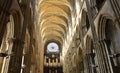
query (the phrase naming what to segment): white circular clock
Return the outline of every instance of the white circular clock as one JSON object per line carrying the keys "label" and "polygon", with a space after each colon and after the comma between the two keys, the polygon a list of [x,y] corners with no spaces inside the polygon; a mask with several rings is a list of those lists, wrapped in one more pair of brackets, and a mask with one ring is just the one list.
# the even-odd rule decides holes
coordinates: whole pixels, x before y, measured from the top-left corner
{"label": "white circular clock", "polygon": [[59,51],[59,47],[57,43],[53,42],[52,42],[48,44],[47,47],[47,52],[50,53],[58,53]]}

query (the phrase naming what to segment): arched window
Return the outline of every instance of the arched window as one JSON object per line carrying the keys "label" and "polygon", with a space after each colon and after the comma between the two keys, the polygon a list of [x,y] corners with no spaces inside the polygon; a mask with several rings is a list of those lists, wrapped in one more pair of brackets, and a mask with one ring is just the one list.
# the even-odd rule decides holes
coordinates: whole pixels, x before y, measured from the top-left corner
{"label": "arched window", "polygon": [[88,17],[87,12],[83,10],[82,14],[83,12],[82,17],[81,23],[82,31],[83,35],[82,33],[83,37],[87,32],[89,29],[90,25]]}
{"label": "arched window", "polygon": [[120,67],[120,31],[117,31],[119,30],[115,27],[116,23],[115,25],[111,20],[108,20],[107,19],[105,28],[106,40],[107,47],[110,57],[114,72],[116,73],[118,70],[119,69],[120,70],[118,67]]}
{"label": "arched window", "polygon": [[90,25],[88,17],[88,15],[86,15],[86,25],[87,31],[89,29]]}
{"label": "arched window", "polygon": [[[1,45],[0,46],[0,53],[2,53],[11,54],[12,50],[13,44],[12,40],[14,36],[14,17],[11,15],[10,14],[9,20],[10,20],[6,25],[5,33],[4,33]],[[6,59],[6,57],[4,58],[0,58],[0,64],[1,62],[0,66],[0,70],[2,67],[2,69],[1,73],[3,73],[3,71],[7,71],[9,65],[10,57]],[[1,64],[2,64],[2,65],[1,66]]]}

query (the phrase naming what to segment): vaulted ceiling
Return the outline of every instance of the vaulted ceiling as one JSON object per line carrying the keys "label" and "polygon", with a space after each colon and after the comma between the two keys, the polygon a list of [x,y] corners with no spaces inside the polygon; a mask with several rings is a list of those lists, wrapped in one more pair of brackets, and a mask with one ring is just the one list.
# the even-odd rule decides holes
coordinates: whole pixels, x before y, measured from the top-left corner
{"label": "vaulted ceiling", "polygon": [[42,36],[42,38],[45,44],[46,43],[51,41],[58,42],[61,46],[63,43],[64,39],[66,35],[66,30],[69,24],[68,21],[69,20],[71,16],[71,12],[72,8],[71,8],[73,4],[73,1],[75,0],[38,0],[39,4],[40,21],[40,28]]}

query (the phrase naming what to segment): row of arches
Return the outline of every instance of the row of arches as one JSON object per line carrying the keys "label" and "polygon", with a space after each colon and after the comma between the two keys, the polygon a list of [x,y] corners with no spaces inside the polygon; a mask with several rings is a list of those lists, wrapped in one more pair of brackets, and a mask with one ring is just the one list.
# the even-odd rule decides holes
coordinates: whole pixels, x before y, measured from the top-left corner
{"label": "row of arches", "polygon": [[[87,64],[85,66],[85,72],[87,69],[87,73],[93,73],[100,72],[109,73],[107,72],[112,73],[118,73],[119,69],[119,65],[120,59],[119,61],[120,42],[119,44],[120,40],[120,36],[119,32],[120,32],[119,30],[120,28],[116,27],[119,24],[114,23],[113,20],[108,18],[104,16],[103,17],[101,16],[99,21],[97,33],[98,33],[98,42],[95,42],[95,44],[92,37],[88,35],[86,38],[86,42],[85,47],[86,45],[85,49],[86,47],[85,52],[86,50],[85,58],[86,56],[89,57],[89,56],[93,58],[89,59],[91,58],[88,59],[84,58],[88,61],[86,61]],[[90,69],[89,64],[90,66],[92,65],[95,67],[91,67],[94,69]],[[89,70],[93,71],[94,72],[90,72]],[[92,63],[89,62],[92,61]],[[92,53],[92,57],[91,55]],[[96,46],[98,47],[95,47]]]}
{"label": "row of arches", "polygon": [[[111,5],[110,1],[102,0],[84,0],[83,2],[83,6],[82,6],[80,11],[80,15],[78,15],[79,23],[79,25],[77,26],[79,29],[79,31],[76,31],[75,35],[72,37],[71,38],[73,39],[72,42],[69,47],[67,52],[65,58],[64,58],[65,65],[64,66],[69,68],[70,69],[65,68],[64,71],[66,73],[103,73],[118,73],[119,69],[119,65],[120,59],[119,61],[120,41],[120,33],[119,20],[118,20],[115,12],[114,9],[116,10],[118,7],[113,9],[112,7],[111,9]],[[75,44],[78,40],[80,43],[79,45],[74,46],[74,49],[70,49],[72,48],[71,44]],[[80,48],[81,54],[78,54],[78,48]],[[81,36],[75,40],[77,35]],[[71,61],[74,65],[72,67]],[[73,58],[73,59],[71,58],[72,56]],[[65,64],[65,63],[69,63],[67,64]],[[87,3],[88,1],[88,5]],[[75,50],[77,51],[74,51]],[[73,69],[74,68],[76,69]]]}
{"label": "row of arches", "polygon": [[[5,12],[1,10],[1,14],[0,12],[1,16],[1,20],[0,23],[1,21],[0,25],[1,29],[0,31],[1,35],[0,44],[0,52],[7,53],[9,54],[12,53],[14,45],[12,45],[16,42],[12,41],[16,38],[20,38],[18,37],[22,35],[20,33],[22,30],[22,19],[21,21],[22,17],[20,11],[16,10],[14,10],[11,8],[12,9],[8,9],[6,8],[12,7],[11,3],[10,1],[10,6],[9,7],[5,6],[5,9],[9,10],[6,12]],[[0,60],[1,66],[0,64],[1,68],[0,66],[0,72],[4,73],[8,71],[9,64],[10,60],[10,58],[1,58]],[[5,1],[3,1],[4,4],[2,5],[6,5],[5,4]],[[6,3],[7,4],[9,4],[9,2]],[[10,10],[12,10],[12,11],[8,11]]]}
{"label": "row of arches", "polygon": [[[24,69],[22,73],[26,73],[30,72],[30,69],[32,65],[30,65],[31,61],[31,59],[35,54],[32,57],[31,54],[33,54],[33,48],[37,45],[33,45],[35,44],[35,39],[33,42],[33,29],[35,28],[30,28],[35,25],[33,25],[34,21],[30,19],[33,19],[32,8],[32,6],[29,6],[32,4],[31,1],[25,0],[14,0],[10,1],[4,0],[0,0],[0,54],[7,54],[8,57],[6,57],[0,56],[0,72],[3,73],[20,73],[22,68],[22,64],[24,63],[28,67],[24,68]],[[29,20],[30,22],[30,23],[28,22]],[[27,61],[28,59],[29,61],[29,62]]]}

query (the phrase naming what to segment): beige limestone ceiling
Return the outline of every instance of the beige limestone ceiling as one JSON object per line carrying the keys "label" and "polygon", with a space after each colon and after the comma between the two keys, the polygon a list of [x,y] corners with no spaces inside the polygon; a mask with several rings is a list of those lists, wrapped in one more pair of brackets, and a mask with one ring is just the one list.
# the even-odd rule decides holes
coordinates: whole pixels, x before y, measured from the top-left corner
{"label": "beige limestone ceiling", "polygon": [[38,1],[40,5],[39,5],[40,21],[40,27],[42,36],[44,43],[46,43],[52,41],[59,42],[62,46],[62,44],[64,40],[64,38],[66,34],[66,30],[68,26],[68,21],[70,18],[72,6],[73,0],[38,0]]}

